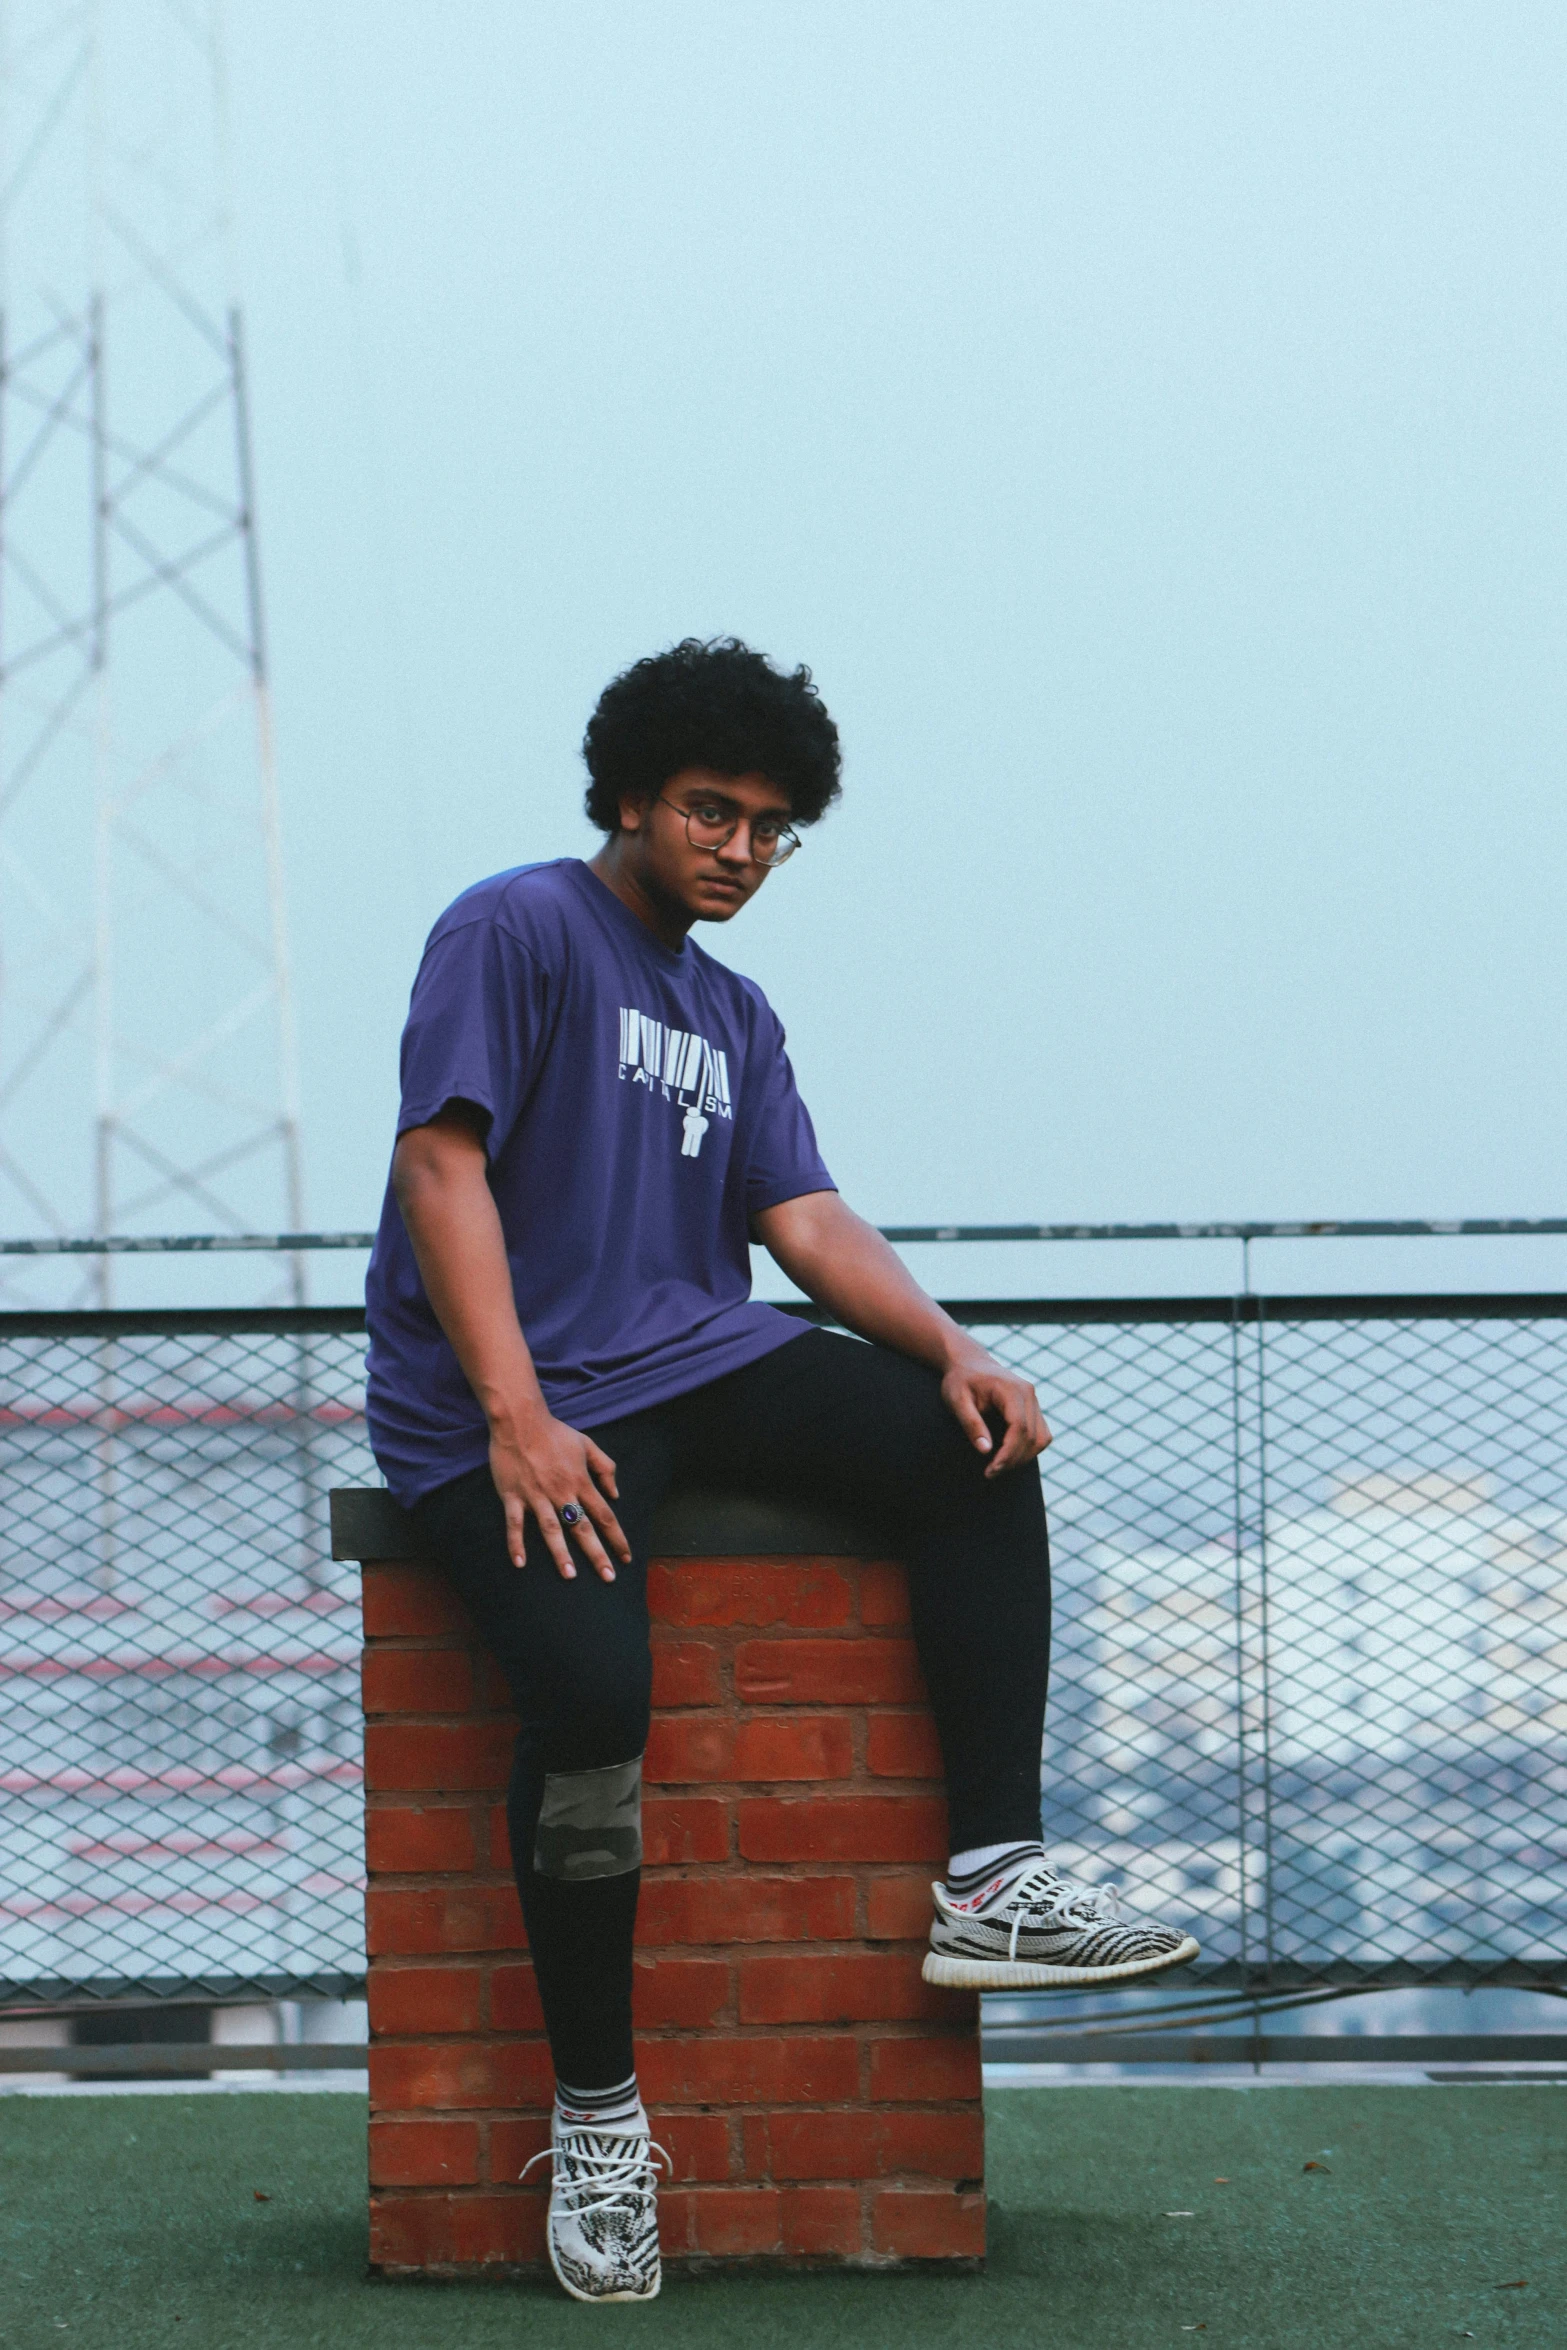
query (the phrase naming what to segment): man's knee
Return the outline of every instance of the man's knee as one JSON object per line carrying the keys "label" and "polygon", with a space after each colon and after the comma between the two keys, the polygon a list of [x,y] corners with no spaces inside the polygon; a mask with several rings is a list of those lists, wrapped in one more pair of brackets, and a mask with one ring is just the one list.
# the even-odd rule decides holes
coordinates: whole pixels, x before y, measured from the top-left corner
{"label": "man's knee", "polygon": [[586,1770],[547,1772],[535,1830],[532,1868],[540,1875],[571,1884],[627,1874],[640,1866],[642,1858],[642,1757],[612,1765]]}
{"label": "man's knee", "polygon": [[879,1457],[905,1479],[925,1479],[962,1469],[966,1448],[964,1437],[942,1396],[940,1372],[886,1347],[857,1345],[838,1360],[838,1367],[852,1369],[864,1438]]}
{"label": "man's knee", "polygon": [[[1042,1566],[1048,1558],[1045,1511],[1039,1466],[1028,1460],[994,1476],[986,1474],[992,1456],[981,1453],[944,1405],[940,1405],[943,1425],[929,1427],[919,1458],[908,1471],[903,1504],[904,1525],[914,1535],[964,1533],[977,1541],[982,1551],[1001,1545],[1007,1553],[1037,1553]],[[992,1424],[992,1444],[999,1446],[1005,1430]]]}
{"label": "man's knee", "polygon": [[988,1455],[981,1454],[942,1396],[940,1374],[921,1365],[909,1365],[919,1376],[905,1385],[900,1401],[898,1444],[901,1471],[916,1510],[970,1505],[985,1495]]}
{"label": "man's knee", "polygon": [[651,1703],[651,1660],[646,1654],[630,1657],[612,1648],[589,1650],[572,1659],[572,1669],[555,1677],[545,1696],[545,1716],[540,1747],[547,1772],[587,1772],[624,1764],[630,1758],[640,1756],[647,1742]]}
{"label": "man's knee", "polygon": [[519,1743],[512,1821],[514,1856],[541,1876],[572,1884],[627,1873],[640,1866],[642,1762],[650,1721],[650,1662],[611,1649],[579,1652],[555,1679],[535,1726]]}

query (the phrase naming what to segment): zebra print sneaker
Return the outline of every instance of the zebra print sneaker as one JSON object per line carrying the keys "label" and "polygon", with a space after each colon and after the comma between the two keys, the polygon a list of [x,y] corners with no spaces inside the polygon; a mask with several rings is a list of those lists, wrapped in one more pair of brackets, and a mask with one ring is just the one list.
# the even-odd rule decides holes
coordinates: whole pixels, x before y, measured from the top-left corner
{"label": "zebra print sneaker", "polygon": [[657,2162],[670,2166],[667,2152],[653,2144],[646,2130],[563,2126],[558,2115],[552,2125],[551,2145],[524,2166],[523,2178],[536,2162],[551,2158],[553,2171],[547,2228],[548,2253],[556,2278],[571,2297],[584,2302],[648,2301],[660,2294],[661,2278],[657,2213]]}
{"label": "zebra print sneaker", "polygon": [[1198,1941],[1178,1929],[1122,1917],[1116,1888],[1069,1882],[1042,1858],[1009,1878],[999,1877],[967,1899],[954,1900],[942,1883],[931,1886],[937,1911],[922,1971],[927,1983],[948,1987],[995,1990],[1107,1983],[1131,1979],[1186,1962],[1198,1955]]}

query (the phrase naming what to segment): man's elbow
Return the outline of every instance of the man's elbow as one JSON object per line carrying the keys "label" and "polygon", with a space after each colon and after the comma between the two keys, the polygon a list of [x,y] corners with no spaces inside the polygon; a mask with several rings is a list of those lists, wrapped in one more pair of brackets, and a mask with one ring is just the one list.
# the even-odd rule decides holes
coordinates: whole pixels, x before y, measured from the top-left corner
{"label": "man's elbow", "polygon": [[399,1208],[405,1210],[433,1192],[446,1190],[474,1176],[483,1177],[484,1157],[482,1142],[429,1127],[410,1128],[399,1137],[392,1157],[391,1184]]}
{"label": "man's elbow", "polygon": [[813,1262],[830,1262],[840,1250],[847,1233],[857,1221],[846,1211],[839,1195],[833,1191],[803,1195],[788,1206],[787,1244],[792,1255]]}
{"label": "man's elbow", "polygon": [[406,1212],[420,1188],[423,1172],[413,1134],[405,1134],[399,1138],[394,1150],[390,1173],[391,1187],[399,1208]]}

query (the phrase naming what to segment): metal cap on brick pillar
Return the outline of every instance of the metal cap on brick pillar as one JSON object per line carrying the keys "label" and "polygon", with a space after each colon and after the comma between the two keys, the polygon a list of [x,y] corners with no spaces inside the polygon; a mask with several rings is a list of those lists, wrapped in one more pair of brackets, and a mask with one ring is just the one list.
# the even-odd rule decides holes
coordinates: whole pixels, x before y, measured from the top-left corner
{"label": "metal cap on brick pillar", "polygon": [[[869,1531],[820,1514],[688,1491],[656,1521],[649,1587],[654,1673],[635,1987],[639,2078],[675,2170],[660,2197],[666,2259],[692,2268],[741,2261],[787,2266],[976,2265],[986,2248],[978,1999],[925,1986],[920,1970],[930,1913],[929,1881],[945,1859],[946,1817],[938,1751],[910,1636],[903,1573]],[[518,2175],[547,2139],[552,2075],[510,1870],[503,1801],[513,1730],[504,1688],[406,1515],[380,1490],[333,1494],[333,1554],[364,1562],[372,2266],[387,2276],[531,2273],[541,2265],[545,2190]]]}
{"label": "metal cap on brick pillar", "polygon": [[[888,1541],[867,1524],[857,1524],[838,1514],[690,1487],[668,1497],[655,1517],[650,1550],[655,1557],[885,1556]],[[331,1493],[331,1556],[339,1561],[415,1560],[427,1555],[413,1520],[384,1488],[336,1488]]]}

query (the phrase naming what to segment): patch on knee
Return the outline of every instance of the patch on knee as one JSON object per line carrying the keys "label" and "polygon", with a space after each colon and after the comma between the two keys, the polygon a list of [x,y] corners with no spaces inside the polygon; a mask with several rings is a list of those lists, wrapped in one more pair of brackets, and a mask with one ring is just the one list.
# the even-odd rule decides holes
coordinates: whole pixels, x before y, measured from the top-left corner
{"label": "patch on knee", "polygon": [[641,1800],[642,1757],[624,1763],[577,1772],[547,1774],[536,1831],[533,1866],[540,1875],[571,1882],[616,1876],[636,1870],[642,1862]]}

